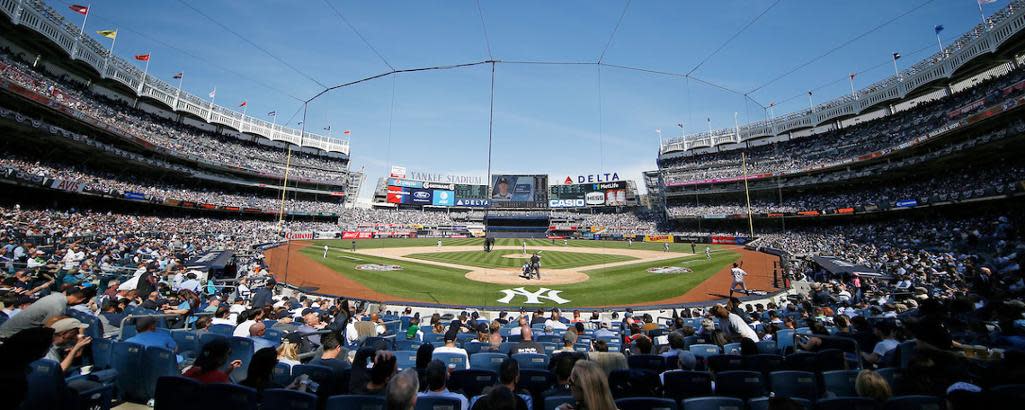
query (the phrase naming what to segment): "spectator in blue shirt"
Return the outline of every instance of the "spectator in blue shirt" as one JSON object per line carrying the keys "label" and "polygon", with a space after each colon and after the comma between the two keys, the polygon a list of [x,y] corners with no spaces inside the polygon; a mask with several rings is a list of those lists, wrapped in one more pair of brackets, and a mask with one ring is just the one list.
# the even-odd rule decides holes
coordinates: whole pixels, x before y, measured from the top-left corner
{"label": "spectator in blue shirt", "polygon": [[[177,347],[175,342],[169,333],[157,331],[157,320],[151,317],[142,317],[135,320],[138,334],[124,341],[137,344],[147,347],[158,347],[167,349],[173,352],[177,352]],[[182,357],[178,355],[178,362],[182,362]]]}

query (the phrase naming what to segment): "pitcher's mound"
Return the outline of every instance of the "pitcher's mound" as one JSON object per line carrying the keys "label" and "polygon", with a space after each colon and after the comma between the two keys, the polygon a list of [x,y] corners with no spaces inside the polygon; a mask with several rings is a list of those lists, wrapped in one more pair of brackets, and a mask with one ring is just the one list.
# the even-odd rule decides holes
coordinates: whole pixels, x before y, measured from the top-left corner
{"label": "pitcher's mound", "polygon": [[546,270],[542,269],[541,273],[542,279],[526,279],[521,276],[521,270],[490,269],[488,270],[474,270],[467,273],[465,277],[470,280],[487,283],[517,285],[549,285],[570,284],[583,282],[589,280],[589,276],[583,272],[559,269],[553,270]]}

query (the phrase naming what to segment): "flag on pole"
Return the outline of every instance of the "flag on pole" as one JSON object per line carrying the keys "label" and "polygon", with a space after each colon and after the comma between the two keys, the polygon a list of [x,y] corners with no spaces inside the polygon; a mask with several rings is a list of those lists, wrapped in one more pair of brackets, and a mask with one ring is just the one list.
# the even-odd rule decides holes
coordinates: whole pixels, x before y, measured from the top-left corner
{"label": "flag on pole", "polygon": [[216,97],[216,87],[208,94],[210,96],[208,97],[212,99]]}
{"label": "flag on pole", "polygon": [[655,130],[657,133],[661,133],[662,130],[659,128]]}
{"label": "flag on pole", "polygon": [[849,75],[849,77],[852,81],[854,78],[855,80],[856,74],[855,72],[851,72]]}
{"label": "flag on pole", "polygon": [[239,107],[246,107],[247,105],[247,101],[243,100],[240,104]]}
{"label": "flag on pole", "polygon": [[276,111],[271,111],[270,113],[269,111],[267,115],[272,117],[276,116]]}
{"label": "flag on pole", "polygon": [[323,130],[328,131],[332,130],[331,129],[331,127],[329,124],[328,126],[323,128]]}
{"label": "flag on pole", "polygon": [[351,133],[351,131],[349,130],[345,130],[343,133],[343,134],[348,135],[352,134]]}
{"label": "flag on pole", "polygon": [[681,128],[685,127],[684,126],[683,123],[677,123],[676,125]]}
{"label": "flag on pole", "polygon": [[183,77],[183,72],[177,72],[173,77],[173,79],[182,79]]}
{"label": "flag on pole", "polygon": [[942,25],[936,25],[934,28],[935,34],[937,34],[937,35],[944,30],[944,26]]}
{"label": "flag on pole", "polygon": [[88,15],[89,11],[89,7],[81,5],[75,4],[69,5],[69,9],[77,13],[84,15]]}
{"label": "flag on pole", "polygon": [[814,95],[813,94],[813,93],[810,89],[808,92],[807,90],[807,95],[810,96]]}
{"label": "flag on pole", "polygon": [[116,39],[117,34],[117,30],[98,30],[96,33],[102,36],[113,40]]}
{"label": "flag on pole", "polygon": [[897,60],[901,58],[901,54],[898,52],[894,52],[892,55],[894,60]]}
{"label": "flag on pole", "polygon": [[135,55],[134,58],[139,61],[141,61],[148,62],[150,59],[150,55],[148,52],[147,54]]}

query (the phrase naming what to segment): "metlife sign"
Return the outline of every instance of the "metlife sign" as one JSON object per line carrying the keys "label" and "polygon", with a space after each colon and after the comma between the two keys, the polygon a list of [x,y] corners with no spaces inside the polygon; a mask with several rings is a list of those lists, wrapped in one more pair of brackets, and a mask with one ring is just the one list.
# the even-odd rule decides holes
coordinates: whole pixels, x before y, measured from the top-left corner
{"label": "metlife sign", "polygon": [[585,199],[549,199],[549,208],[578,208],[585,207]]}
{"label": "metlife sign", "polygon": [[466,199],[460,198],[456,200],[454,206],[459,207],[490,207],[490,200],[486,199]]}

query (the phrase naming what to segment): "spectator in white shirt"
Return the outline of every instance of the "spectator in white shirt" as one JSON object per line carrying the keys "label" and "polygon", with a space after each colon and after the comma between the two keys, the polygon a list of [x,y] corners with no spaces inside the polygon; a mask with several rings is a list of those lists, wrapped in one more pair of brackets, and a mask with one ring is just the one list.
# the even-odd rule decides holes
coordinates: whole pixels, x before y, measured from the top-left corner
{"label": "spectator in white shirt", "polygon": [[427,384],[427,391],[419,393],[419,397],[439,397],[457,399],[461,405],[461,410],[468,410],[469,403],[467,399],[464,395],[450,392],[447,388],[448,374],[448,368],[441,360],[432,360],[427,366],[425,372],[425,380]]}
{"label": "spectator in white shirt", "polygon": [[450,326],[444,337],[445,346],[434,348],[434,354],[443,353],[452,353],[460,355],[464,357],[464,363],[465,369],[469,369],[470,365],[467,352],[464,349],[456,347],[455,344],[459,330],[459,326],[458,322],[453,322]]}

